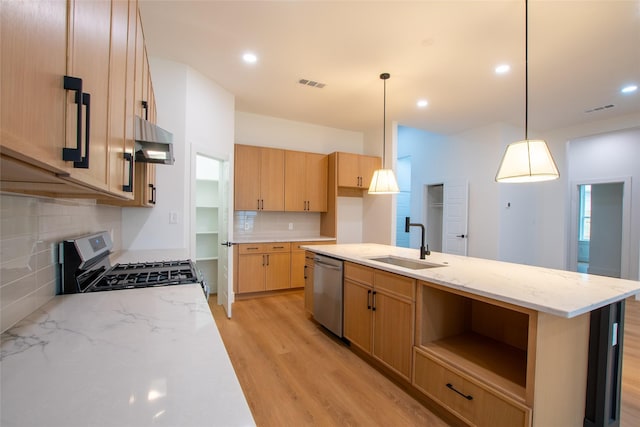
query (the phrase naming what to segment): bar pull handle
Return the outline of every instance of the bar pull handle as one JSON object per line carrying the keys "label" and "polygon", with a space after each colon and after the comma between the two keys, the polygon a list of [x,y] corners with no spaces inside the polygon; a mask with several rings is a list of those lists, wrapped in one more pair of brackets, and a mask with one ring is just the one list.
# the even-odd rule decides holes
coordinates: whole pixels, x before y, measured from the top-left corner
{"label": "bar pull handle", "polygon": [[82,154],[81,150],[82,140],[82,88],[83,83],[82,79],[75,77],[65,75],[63,79],[63,86],[65,90],[75,91],[75,102],[77,105],[77,117],[76,140],[76,148],[63,148],[62,159],[65,161],[72,161],[76,162],[82,160]]}
{"label": "bar pull handle", "polygon": [[376,296],[377,292],[375,291],[373,291],[372,294],[372,305],[371,309],[372,311],[376,311]]}
{"label": "bar pull handle", "polygon": [[257,210],[260,210],[260,199],[257,199]]}
{"label": "bar pull handle", "polygon": [[468,400],[473,400],[473,396],[471,395],[467,395],[461,392],[454,387],[451,383],[447,383],[446,386],[451,390]]}
{"label": "bar pull handle", "polygon": [[306,280],[308,278],[307,274],[307,270],[308,266],[306,265],[304,265],[303,270],[304,274],[303,272],[303,278]]}
{"label": "bar pull handle", "polygon": [[79,161],[74,161],[74,168],[80,168],[85,169],[89,168],[90,141],[90,119],[91,99],[91,95],[88,93],[82,93],[82,105],[86,106],[85,111],[85,156]]}
{"label": "bar pull handle", "polygon": [[266,266],[269,266],[269,255],[267,255],[269,254],[265,255],[266,259]]}
{"label": "bar pull handle", "polygon": [[143,100],[144,101],[141,101],[142,108],[143,108],[145,112],[144,115],[145,120],[148,120],[148,110],[149,110],[148,106],[148,102]]}
{"label": "bar pull handle", "polygon": [[367,309],[371,309],[372,308],[371,301],[371,295],[372,291],[370,290],[368,290],[367,293]]}
{"label": "bar pull handle", "polygon": [[150,187],[151,193],[151,199],[147,201],[151,204],[156,204],[156,188],[154,184],[148,184],[149,189]]}
{"label": "bar pull handle", "polygon": [[133,192],[133,172],[134,166],[133,157],[131,153],[124,152],[123,155],[124,159],[129,163],[129,178],[128,183],[127,185],[123,185],[123,189],[122,187],[123,192]]}

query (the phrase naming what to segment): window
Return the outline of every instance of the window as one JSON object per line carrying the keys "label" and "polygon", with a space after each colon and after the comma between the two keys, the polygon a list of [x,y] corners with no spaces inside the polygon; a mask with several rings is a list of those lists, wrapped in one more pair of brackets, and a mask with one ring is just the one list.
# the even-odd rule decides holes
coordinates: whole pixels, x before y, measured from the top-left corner
{"label": "window", "polygon": [[584,241],[590,241],[591,211],[591,185],[579,185],[579,201],[580,205],[579,212],[579,240]]}

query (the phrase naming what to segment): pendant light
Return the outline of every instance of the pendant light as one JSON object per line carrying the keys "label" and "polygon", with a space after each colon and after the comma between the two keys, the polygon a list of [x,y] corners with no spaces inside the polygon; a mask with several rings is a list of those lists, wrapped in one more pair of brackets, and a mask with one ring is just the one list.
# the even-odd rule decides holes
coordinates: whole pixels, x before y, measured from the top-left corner
{"label": "pendant light", "polygon": [[513,183],[534,182],[551,180],[559,178],[559,173],[553,158],[544,140],[529,140],[528,135],[528,0],[525,0],[525,139],[508,145],[504,154],[495,179],[498,182]]}
{"label": "pendant light", "polygon": [[382,73],[380,76],[384,83],[383,112],[383,141],[382,164],[382,169],[376,170],[372,178],[368,191],[369,194],[393,194],[400,192],[395,175],[392,169],[385,169],[386,134],[386,80],[390,78],[390,73]]}

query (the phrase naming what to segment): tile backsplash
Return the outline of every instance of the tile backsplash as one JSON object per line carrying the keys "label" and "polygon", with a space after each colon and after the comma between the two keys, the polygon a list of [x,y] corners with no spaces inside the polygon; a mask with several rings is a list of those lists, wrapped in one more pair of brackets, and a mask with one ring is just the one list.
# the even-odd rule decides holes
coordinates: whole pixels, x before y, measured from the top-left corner
{"label": "tile backsplash", "polygon": [[259,238],[262,236],[272,236],[276,235],[280,238],[295,238],[320,235],[320,213],[280,212],[235,211],[234,216],[234,237],[242,237],[249,236]]}
{"label": "tile backsplash", "polygon": [[72,199],[53,199],[4,194],[0,194],[0,331],[4,331],[43,305],[55,295],[58,274],[57,263],[57,243],[65,239],[96,231],[106,230],[111,232],[114,243],[114,251],[120,250],[121,222],[121,208],[97,205],[94,200]]}

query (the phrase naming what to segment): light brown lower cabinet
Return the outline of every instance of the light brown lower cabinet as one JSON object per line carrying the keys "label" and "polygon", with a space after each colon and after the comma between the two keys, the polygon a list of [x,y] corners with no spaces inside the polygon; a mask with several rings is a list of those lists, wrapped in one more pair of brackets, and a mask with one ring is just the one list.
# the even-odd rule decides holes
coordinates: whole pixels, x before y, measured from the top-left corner
{"label": "light brown lower cabinet", "polygon": [[238,293],[248,293],[282,289],[290,288],[290,272],[291,264],[290,243],[271,243],[241,244],[238,248]]}
{"label": "light brown lower cabinet", "polygon": [[314,310],[314,299],[313,295],[314,287],[314,253],[307,251],[305,253],[305,261],[303,270],[304,274],[304,306],[307,313],[312,315]]}
{"label": "light brown lower cabinet", "polygon": [[350,342],[371,355],[400,375],[410,381],[411,375],[413,340],[414,334],[415,292],[416,280],[360,265],[346,262],[344,269],[344,335]]}

